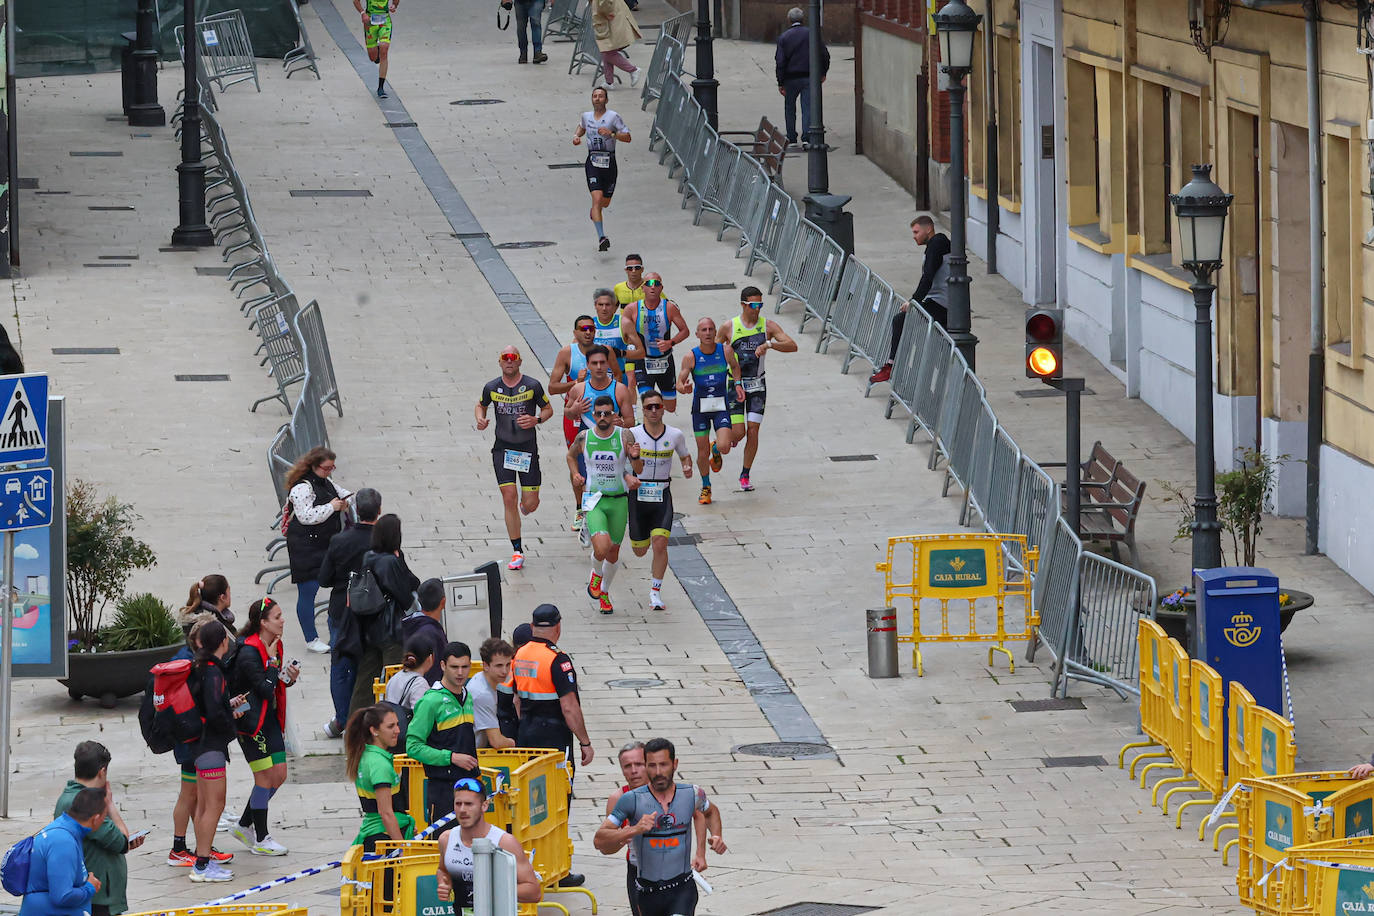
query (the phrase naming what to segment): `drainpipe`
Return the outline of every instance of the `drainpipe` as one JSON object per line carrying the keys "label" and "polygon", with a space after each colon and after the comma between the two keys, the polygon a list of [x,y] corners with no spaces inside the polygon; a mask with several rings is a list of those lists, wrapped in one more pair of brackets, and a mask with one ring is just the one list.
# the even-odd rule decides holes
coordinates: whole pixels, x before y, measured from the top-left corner
{"label": "drainpipe", "polygon": [[1319,49],[1318,13],[1316,0],[1310,0],[1306,5],[1306,51],[1309,181],[1310,347],[1308,363],[1308,415],[1306,461],[1306,554],[1313,555],[1319,553],[1320,454],[1323,442],[1324,408],[1323,221],[1321,158],[1320,60]]}
{"label": "drainpipe", "polygon": [[989,0],[984,25],[985,66],[984,87],[986,121],[984,150],[985,154],[986,198],[986,271],[988,275],[998,274],[996,243],[1000,228],[1000,209],[997,198],[997,191],[999,184],[999,160],[997,110],[997,97],[994,84],[995,75],[994,60],[995,49],[994,22],[995,0]]}

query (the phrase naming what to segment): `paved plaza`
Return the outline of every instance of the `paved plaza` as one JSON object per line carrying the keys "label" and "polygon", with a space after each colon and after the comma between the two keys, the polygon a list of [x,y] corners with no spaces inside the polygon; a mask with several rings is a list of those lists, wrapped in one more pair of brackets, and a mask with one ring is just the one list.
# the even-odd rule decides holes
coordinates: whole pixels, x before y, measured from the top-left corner
{"label": "paved plaza", "polygon": [[[664,588],[667,612],[648,610],[648,559],[628,558],[614,585],[615,615],[603,618],[585,596],[587,557],[567,528],[573,512],[557,423],[540,432],[545,479],[540,510],[525,521],[526,568],[504,575],[507,632],[539,602],[555,602],[565,614],[562,644],[577,664],[596,760],[579,773],[570,820],[579,870],[609,916],[625,915],[623,859],[599,856],[590,844],[608,792],[620,784],[614,749],[629,739],[665,736],[677,743],[683,779],[700,783],[722,807],[729,854],[711,857],[700,914],[744,916],[803,901],[872,905],[892,913],[1238,913],[1233,870],[1195,836],[1198,810],[1177,830],[1115,766],[1117,750],[1135,734],[1136,705],[1076,684],[1084,709],[1021,714],[1008,701],[1048,696],[1047,655],[1010,671],[974,645],[927,648],[925,676],[879,681],[866,678],[864,609],[881,604],[883,580],[873,571],[890,535],[959,531],[957,487],[941,498],[942,472],[926,471],[927,441],[905,444],[903,420],[883,420],[886,386],[863,399],[865,364],[842,376],[838,354],[815,354],[815,333],[798,336],[800,352],[769,357],[769,407],[751,493],[738,492],[739,452],[714,476],[716,503],[698,507],[696,481],[675,481],[676,507],[701,556],[674,548],[674,572],[696,578],[708,566],[786,685],[751,694],[672,572]],[[132,583],[178,605],[200,575],[224,572],[240,614],[260,595],[253,584],[276,511],[265,451],[285,415],[279,405],[247,406],[273,389],[253,353],[256,342],[222,276],[219,251],[165,252],[177,212],[172,129],[127,128],[119,118],[119,75],[27,79],[19,84],[20,172],[38,185],[21,191],[14,321],[26,363],[67,397],[70,472],[133,504],[160,562]],[[262,93],[245,83],[220,94],[220,119],[277,264],[303,301],[321,301],[346,414],[327,417],[344,487],[374,486],[403,521],[408,563],[424,579],[509,556],[486,434],[473,429],[472,406],[506,344],[523,348],[526,373],[547,378],[519,326],[464,248],[383,111],[326,26],[341,16],[357,49],[356,16],[343,0],[314,0],[303,10],[323,76],[284,79],[275,61],[261,62]],[[512,33],[494,29],[490,6],[407,0],[397,13],[389,89],[492,242],[553,244],[498,251],[550,330],[564,343],[595,289],[621,280],[624,254],[638,251],[689,320],[737,314],[738,286],[768,284],[766,267],[750,280],[709,217],[695,228],[647,143],[652,116],[628,87],[610,93],[635,139],[619,151],[620,184],[605,223],[613,248],[597,252],[580,166],[583,151],[570,143],[592,76],[566,74],[570,45],[551,42],[549,64],[518,67]],[[78,741],[93,737],[111,748],[117,799],[130,826],[154,828],[146,847],[130,855],[130,907],[194,903],[339,856],[360,818],[337,743],[321,731],[330,714],[325,657],[304,654],[293,618],[286,649],[307,665],[291,709],[307,750],[272,805],[273,836],[292,850],[284,859],[236,858],[234,883],[200,888],[166,864],[176,766],[142,747],[133,697],[106,711],[47,680],[17,684],[10,821],[0,822],[0,842],[11,842],[47,821]],[[1301,769],[1343,769],[1374,751],[1365,649],[1374,638],[1368,594],[1325,558],[1304,556],[1301,520],[1267,520],[1259,562],[1318,600],[1286,633]],[[1191,482],[1192,445],[1073,345],[1066,358],[1094,392],[1083,400],[1085,444],[1099,439],[1149,486],[1139,529],[1143,565],[1165,593],[1186,580],[1189,554],[1158,481]],[[920,263],[907,229],[915,204],[886,174],[853,153],[852,51],[838,47],[826,91],[832,191],[853,195],[858,253],[904,294],[916,284]],[[1014,289],[971,264],[979,370],[994,410],[1027,454],[1048,461],[1062,456],[1062,400],[1023,397],[1021,305]],[[780,118],[770,46],[724,41],[716,43],[722,128]],[[796,737],[806,722],[766,718],[761,706],[789,687],[834,759],[770,759],[734,752],[741,745]],[[337,872],[262,895],[337,913]],[[229,811],[243,806],[249,781],[241,758],[230,763]],[[799,154],[784,169],[789,192],[805,194],[805,161]],[[1043,758],[1096,755],[1111,766],[1047,767]],[[53,347],[118,347],[117,355],[53,355]],[[365,189],[371,196],[292,196],[292,190]],[[159,89],[165,104],[174,96],[180,69],[163,69]],[[644,0],[641,23],[672,14],[660,0]],[[663,685],[629,690],[608,683],[620,678],[657,678]],[[591,912],[583,897],[557,897],[575,913]],[[777,318],[796,337],[796,303]],[[227,381],[175,381],[178,375],[228,375]],[[643,66],[652,52],[646,42],[631,54]],[[686,403],[669,422],[689,426]]]}

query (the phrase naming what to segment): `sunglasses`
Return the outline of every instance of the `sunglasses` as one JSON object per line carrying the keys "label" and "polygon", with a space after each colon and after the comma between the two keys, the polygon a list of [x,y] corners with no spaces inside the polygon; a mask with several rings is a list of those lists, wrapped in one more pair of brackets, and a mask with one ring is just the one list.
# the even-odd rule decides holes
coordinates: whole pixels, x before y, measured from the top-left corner
{"label": "sunglasses", "polygon": [[615,412],[613,411],[597,410],[599,411],[594,411],[594,417],[611,417],[615,416]]}
{"label": "sunglasses", "polygon": [[503,354],[499,357],[501,362],[515,362],[520,360],[519,355],[507,354]]}
{"label": "sunglasses", "polygon": [[456,781],[453,785],[454,791],[462,790],[475,792],[484,796],[486,793],[484,786],[478,780],[471,778],[463,778]]}
{"label": "sunglasses", "polygon": [[582,332],[595,331],[595,325],[580,325],[576,327],[576,331]]}
{"label": "sunglasses", "polygon": [[664,410],[664,405],[662,404],[643,404],[643,410]]}
{"label": "sunglasses", "polygon": [[644,285],[647,287],[660,287],[663,285],[663,281],[656,279],[649,279],[644,281]]}
{"label": "sunglasses", "polygon": [[624,270],[631,271],[643,271],[643,265],[627,265]]}

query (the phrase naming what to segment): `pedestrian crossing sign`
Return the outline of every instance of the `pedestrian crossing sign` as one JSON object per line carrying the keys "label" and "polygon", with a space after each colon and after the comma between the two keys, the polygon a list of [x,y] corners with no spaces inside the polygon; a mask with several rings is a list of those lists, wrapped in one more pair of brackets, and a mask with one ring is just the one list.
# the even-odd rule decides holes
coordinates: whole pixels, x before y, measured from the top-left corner
{"label": "pedestrian crossing sign", "polygon": [[0,464],[44,461],[47,455],[46,437],[48,402],[48,376],[44,374],[0,376],[0,430]]}

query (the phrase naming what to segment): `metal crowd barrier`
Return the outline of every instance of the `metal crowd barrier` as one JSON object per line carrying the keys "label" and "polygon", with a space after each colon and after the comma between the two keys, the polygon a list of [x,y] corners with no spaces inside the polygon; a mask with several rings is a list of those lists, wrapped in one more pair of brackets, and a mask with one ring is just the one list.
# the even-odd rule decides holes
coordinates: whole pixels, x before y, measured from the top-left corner
{"label": "metal crowd barrier", "polygon": [[260,93],[256,61],[242,11],[235,9],[207,16],[197,23],[198,42],[208,79],[216,83],[221,91],[237,83],[251,80]]}
{"label": "metal crowd barrier", "polygon": [[848,345],[857,331],[863,294],[866,289],[871,270],[856,256],[850,256],[846,262],[838,284],[833,307],[817,341],[816,352],[828,352],[831,340],[838,338]]}
{"label": "metal crowd barrier", "polygon": [[774,311],[780,315],[784,301],[794,300],[803,303],[803,313],[800,320],[800,329],[804,331],[806,323],[810,318],[819,318],[823,324],[828,321],[831,307],[834,301],[835,288],[843,269],[845,255],[838,243],[810,220],[802,219],[799,225],[797,237],[780,279],[778,295]]}
{"label": "metal crowd barrier", "polygon": [[578,0],[553,0],[548,9],[548,19],[543,27],[545,39],[562,38],[568,40],[576,40],[582,21],[578,9]]}
{"label": "metal crowd barrier", "polygon": [[298,28],[299,38],[299,44],[284,55],[282,63],[288,79],[296,72],[308,69],[316,75],[317,79],[321,79],[315,55],[296,0],[288,0]]}
{"label": "metal crowd barrier", "polygon": [[575,35],[568,73],[581,73],[584,67],[590,65],[599,73],[601,66],[601,58],[592,23],[592,9],[590,1],[583,9]]}
{"label": "metal crowd barrier", "polygon": [[312,300],[296,316],[294,327],[304,344],[308,365],[313,367],[319,406],[332,403],[339,417],[343,416],[341,401],[320,307],[316,300]]}
{"label": "metal crowd barrier", "polygon": [[654,49],[641,92],[641,110],[645,109],[650,101],[656,100],[660,97],[665,75],[670,75],[675,79],[682,75],[685,59],[683,52],[686,40],[678,35],[677,20],[690,21],[692,13],[683,13],[664,22],[660,27],[660,34],[654,45]]}
{"label": "metal crowd barrier", "polygon": [[759,260],[767,263],[774,269],[767,292],[771,293],[778,279],[779,266],[790,253],[796,241],[800,219],[800,214],[796,202],[777,183],[770,183],[759,216],[756,233],[750,237],[751,248],[745,271],[746,275],[752,276],[754,266]]}

